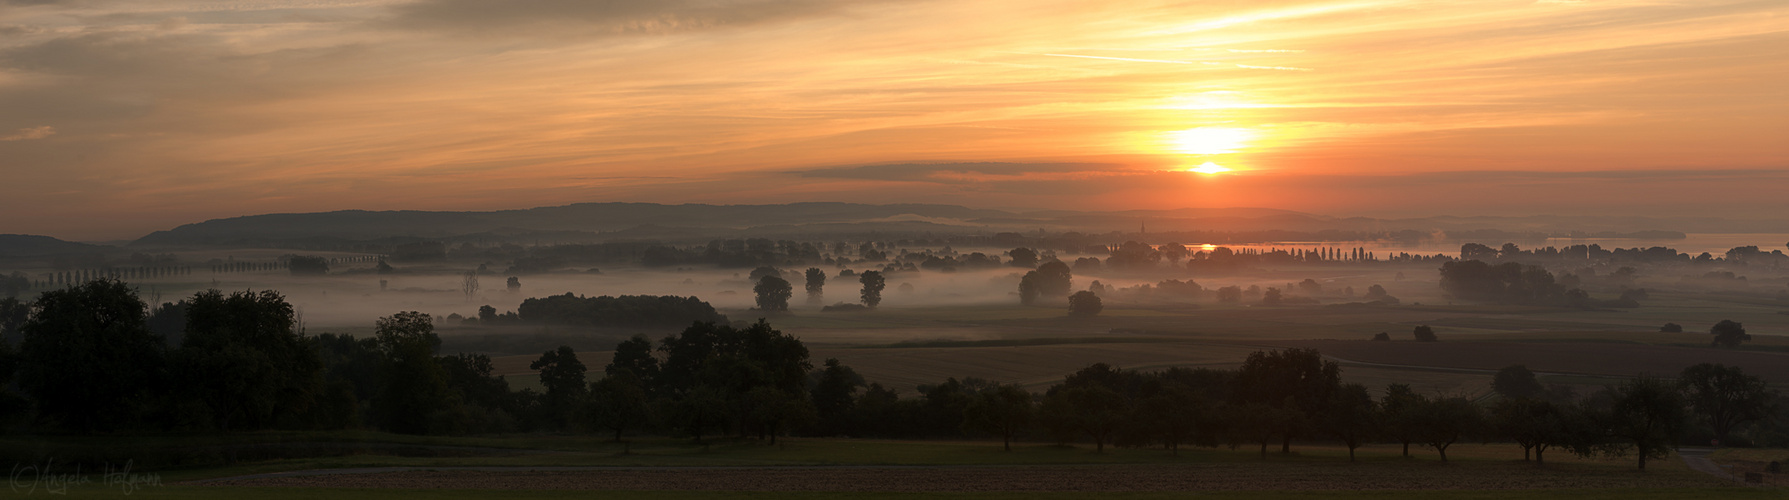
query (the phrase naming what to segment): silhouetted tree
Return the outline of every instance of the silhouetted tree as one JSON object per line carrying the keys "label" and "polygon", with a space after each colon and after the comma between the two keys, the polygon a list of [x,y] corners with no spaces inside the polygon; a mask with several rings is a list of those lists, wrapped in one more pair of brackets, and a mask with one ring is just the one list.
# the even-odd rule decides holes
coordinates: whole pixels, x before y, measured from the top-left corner
{"label": "silhouetted tree", "polygon": [[776,276],[765,276],[760,278],[754,290],[757,305],[760,310],[771,311],[788,311],[788,302],[793,293],[792,286],[788,281]]}
{"label": "silhouetted tree", "polygon": [[1264,305],[1271,306],[1279,305],[1283,300],[1283,294],[1279,289],[1270,287],[1265,290],[1261,303]]}
{"label": "silhouetted tree", "polygon": [[315,256],[293,256],[288,259],[288,268],[290,273],[295,276],[302,275],[323,275],[328,273],[329,263],[327,258]]}
{"label": "silhouetted tree", "polygon": [[1374,335],[1371,340],[1376,341],[1390,341],[1391,339],[1387,332],[1381,332]]}
{"label": "silhouetted tree", "polygon": [[542,355],[530,364],[530,369],[537,370],[540,381],[545,390],[545,405],[559,424],[563,425],[574,409],[583,401],[586,395],[586,366],[577,359],[574,349],[569,346],[561,346],[554,350],[545,351]]}
{"label": "silhouetted tree", "polygon": [[643,382],[631,370],[617,369],[590,386],[589,414],[595,427],[613,431],[613,440],[619,443],[625,430],[640,428],[650,422],[649,399]]}
{"label": "silhouetted tree", "polygon": [[98,279],[64,289],[44,291],[33,304],[33,312],[20,328],[23,338],[19,347],[18,386],[36,402],[39,414],[73,430],[85,432],[110,430],[134,426],[147,408],[149,390],[161,384],[165,367],[163,341],[147,330],[145,306],[130,286],[114,279]]}
{"label": "silhouetted tree", "polygon": [[1461,440],[1482,434],[1486,424],[1482,410],[1471,401],[1462,397],[1450,397],[1428,401],[1418,406],[1414,423],[1418,439],[1437,451],[1442,462],[1448,462],[1446,451],[1453,444]]}
{"label": "silhouetted tree", "polygon": [[1434,342],[1438,340],[1438,338],[1432,328],[1427,325],[1420,325],[1414,328],[1413,333],[1415,340],[1421,342]]}
{"label": "silhouetted tree", "polygon": [[1013,438],[1030,424],[1033,418],[1034,412],[1031,394],[1016,384],[1007,384],[984,390],[977,394],[965,410],[964,421],[966,426],[1002,437],[1004,451],[1011,451],[1010,444]]}
{"label": "silhouetted tree", "polygon": [[1638,469],[1645,471],[1647,458],[1665,458],[1684,430],[1685,419],[1685,402],[1677,388],[1655,377],[1642,376],[1623,383],[1613,391],[1613,406],[1600,419],[1609,437],[1616,439],[1605,447],[1605,452],[1613,456],[1624,456],[1631,446],[1638,459]]}
{"label": "silhouetted tree", "polygon": [[615,350],[610,364],[605,367],[605,374],[612,376],[625,371],[630,373],[640,380],[643,387],[650,388],[657,379],[660,370],[659,361],[653,354],[653,342],[642,334],[636,334],[631,338],[618,344]]}
{"label": "silhouetted tree", "polygon": [[1030,268],[1035,268],[1038,264],[1038,253],[1032,249],[1020,247],[1008,251],[1007,254],[1011,259],[1009,264],[1015,267]]}
{"label": "silhouetted tree", "polygon": [[822,270],[818,268],[808,268],[805,272],[805,289],[809,297],[810,301],[818,302],[823,294],[823,289],[826,279],[826,273]]}
{"label": "silhouetted tree", "polygon": [[1716,347],[1725,347],[1730,348],[1737,347],[1742,342],[1751,340],[1751,336],[1746,331],[1740,323],[1729,320],[1723,320],[1710,328],[1710,333],[1713,337],[1712,345]]}
{"label": "silhouetted tree", "polygon": [[860,275],[859,281],[862,286],[860,297],[865,306],[871,308],[875,308],[880,304],[882,291],[886,288],[886,283],[880,271],[866,271]]}
{"label": "silhouetted tree", "polygon": [[322,391],[321,361],[311,342],[295,331],[296,315],[292,306],[276,291],[238,292],[226,296],[215,289],[195,294],[187,308],[185,331],[180,349],[174,358],[180,387],[194,393],[210,411],[211,422],[222,430],[263,428],[271,425],[276,417],[297,415],[307,410]]}
{"label": "silhouetted tree", "polygon": [[1103,309],[1102,301],[1098,295],[1088,291],[1079,291],[1069,296],[1069,314],[1072,316],[1078,316],[1089,317],[1098,315]]}
{"label": "silhouetted tree", "polygon": [[1773,403],[1777,396],[1761,378],[1745,374],[1742,369],[1736,366],[1729,367],[1721,364],[1703,363],[1683,369],[1679,381],[1690,406],[1699,416],[1707,420],[1717,439],[1725,441],[1733,430],[1746,423],[1758,421],[1773,415],[1776,410]]}
{"label": "silhouetted tree", "polygon": [[1534,373],[1521,364],[1514,364],[1501,369],[1494,376],[1492,385],[1495,392],[1506,398],[1538,398],[1544,396],[1545,388],[1538,381]]}
{"label": "silhouetted tree", "polygon": [[1228,286],[1219,288],[1217,292],[1217,297],[1220,302],[1241,302],[1243,289],[1239,286]]}
{"label": "silhouetted tree", "polygon": [[1666,333],[1681,333],[1684,331],[1682,326],[1678,324],[1669,322],[1660,327],[1659,331]]}
{"label": "silhouetted tree", "polygon": [[850,413],[856,399],[856,392],[864,383],[862,377],[849,367],[843,365],[835,358],[829,358],[825,362],[819,378],[811,392],[811,397],[824,434],[829,435],[837,434],[844,430],[843,419]]}
{"label": "silhouetted tree", "polygon": [[518,277],[512,276],[507,278],[506,285],[506,289],[511,292],[515,292],[521,290],[521,285]]}
{"label": "silhouetted tree", "polygon": [[1313,349],[1287,349],[1251,353],[1235,376],[1232,396],[1236,403],[1254,403],[1286,412],[1288,418],[1276,433],[1281,439],[1282,453],[1290,453],[1290,440],[1306,433],[1333,397],[1340,384],[1340,369],[1337,363],[1323,359],[1320,353]]}
{"label": "silhouetted tree", "polygon": [[427,432],[430,415],[447,408],[449,396],[445,371],[434,358],[441,339],[433,332],[433,324],[429,315],[412,311],[381,318],[376,322],[375,335],[378,349],[384,359],[384,380],[382,393],[374,400],[376,410],[383,419],[387,429],[397,433],[420,434]]}
{"label": "silhouetted tree", "polygon": [[1340,440],[1348,447],[1350,462],[1355,461],[1355,450],[1374,437],[1378,430],[1380,418],[1378,408],[1365,386],[1358,384],[1346,384],[1339,387],[1334,393],[1321,417],[1323,429]]}
{"label": "silhouetted tree", "polygon": [[1099,385],[1077,385],[1063,387],[1052,391],[1046,396],[1042,409],[1045,419],[1051,421],[1054,425],[1084,433],[1096,442],[1096,452],[1102,453],[1105,446],[1124,423],[1129,412],[1124,397],[1110,389]]}
{"label": "silhouetted tree", "polygon": [[1492,425],[1501,436],[1511,440],[1523,448],[1525,461],[1529,460],[1531,452],[1535,462],[1544,464],[1544,452],[1551,447],[1568,445],[1573,442],[1576,415],[1571,407],[1558,405],[1548,401],[1532,397],[1505,397],[1497,402],[1492,408],[1489,415]]}
{"label": "silhouetted tree", "polygon": [[1409,445],[1421,438],[1417,426],[1421,420],[1420,414],[1428,403],[1426,398],[1416,393],[1406,384],[1389,384],[1380,405],[1385,424],[1384,429],[1389,437],[1393,438],[1402,445],[1402,457],[1409,457]]}

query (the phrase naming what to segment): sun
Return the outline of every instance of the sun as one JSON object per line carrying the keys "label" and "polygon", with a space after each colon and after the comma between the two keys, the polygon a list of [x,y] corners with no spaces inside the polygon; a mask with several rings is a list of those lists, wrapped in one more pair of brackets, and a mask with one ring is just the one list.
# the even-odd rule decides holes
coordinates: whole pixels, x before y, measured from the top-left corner
{"label": "sun", "polygon": [[1227,154],[1246,147],[1245,143],[1254,137],[1254,133],[1247,129],[1219,127],[1201,127],[1192,129],[1168,132],[1168,139],[1180,153],[1194,155],[1208,155]]}
{"label": "sun", "polygon": [[1231,172],[1233,169],[1211,162],[1206,162],[1198,166],[1187,169],[1186,171],[1210,175]]}

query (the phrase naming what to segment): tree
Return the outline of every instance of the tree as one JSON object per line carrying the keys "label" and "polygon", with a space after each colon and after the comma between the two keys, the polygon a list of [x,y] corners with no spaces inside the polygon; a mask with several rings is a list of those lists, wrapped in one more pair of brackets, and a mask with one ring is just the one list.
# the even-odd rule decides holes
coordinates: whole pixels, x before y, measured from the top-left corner
{"label": "tree", "polygon": [[792,285],[787,281],[777,276],[765,276],[759,280],[754,289],[758,309],[766,311],[788,311],[788,300],[792,297]]}
{"label": "tree", "polygon": [[1498,433],[1523,447],[1525,461],[1529,460],[1531,451],[1535,463],[1544,465],[1544,452],[1551,447],[1566,445],[1573,441],[1574,415],[1569,407],[1560,406],[1545,400],[1529,397],[1506,397],[1493,406],[1490,413],[1491,423]]}
{"label": "tree", "polygon": [[1027,275],[1034,276],[1034,283],[1041,296],[1050,298],[1063,297],[1069,294],[1072,289],[1072,272],[1068,265],[1056,260],[1052,260],[1043,264]]}
{"label": "tree", "polygon": [[1374,335],[1371,340],[1374,341],[1390,341],[1391,339],[1388,332],[1381,332]]}
{"label": "tree", "polygon": [[1351,462],[1355,460],[1355,450],[1375,436],[1379,425],[1379,414],[1377,406],[1365,386],[1358,384],[1345,384],[1335,391],[1322,418],[1323,426],[1327,432],[1337,437],[1349,450]]}
{"label": "tree", "polygon": [[1281,438],[1282,453],[1290,453],[1290,441],[1303,433],[1318,419],[1340,384],[1340,368],[1336,362],[1324,360],[1319,352],[1313,349],[1285,349],[1274,351],[1257,351],[1249,355],[1233,380],[1234,387],[1232,396],[1238,404],[1254,403],[1283,411],[1288,417],[1276,434]]}
{"label": "tree", "polygon": [[1043,412],[1048,420],[1053,420],[1056,426],[1085,433],[1096,441],[1096,452],[1102,453],[1105,446],[1124,423],[1128,412],[1124,397],[1111,389],[1098,385],[1077,385],[1073,386],[1060,386],[1047,395],[1043,405]]}
{"label": "tree", "polygon": [[521,285],[518,277],[512,276],[507,278],[506,283],[506,289],[511,292],[515,292],[521,290]]}
{"label": "tree", "polygon": [[530,369],[538,370],[540,382],[545,389],[545,405],[559,419],[568,418],[572,410],[583,400],[586,394],[586,366],[578,360],[574,350],[569,346],[561,346],[554,350],[545,351],[539,358],[530,364]]}
{"label": "tree", "polygon": [[388,430],[399,433],[420,434],[428,432],[428,416],[449,406],[445,371],[434,358],[441,339],[433,332],[432,320],[428,314],[411,311],[377,319],[375,330],[376,345],[384,359],[384,383],[380,396],[374,399],[375,408],[383,419]]}
{"label": "tree", "polygon": [[1007,255],[1011,257],[1010,264],[1015,267],[1030,268],[1035,268],[1038,263],[1038,253],[1031,249],[1022,247],[1015,248],[1007,252]]}
{"label": "tree", "polygon": [[760,435],[769,435],[769,444],[775,445],[779,435],[785,433],[789,428],[802,426],[812,422],[815,418],[815,410],[811,401],[785,390],[769,386],[758,386],[753,388],[743,396],[748,409],[746,415],[760,430]]}
{"label": "tree", "polygon": [[1389,384],[1380,404],[1387,434],[1402,444],[1402,456],[1408,458],[1410,444],[1420,438],[1417,425],[1420,419],[1420,415],[1428,401],[1424,396],[1416,393],[1406,384]]}
{"label": "tree", "polygon": [[864,385],[863,378],[848,366],[844,366],[835,358],[829,358],[825,362],[818,381],[811,392],[812,401],[823,430],[827,434],[836,434],[845,427],[841,421],[851,410],[855,401],[857,389]]}
{"label": "tree", "polygon": [[202,403],[211,410],[213,423],[223,430],[264,428],[272,424],[276,416],[302,414],[322,391],[321,361],[311,341],[295,332],[296,316],[293,306],[273,290],[236,292],[226,296],[216,289],[195,294],[186,309],[186,322],[181,349],[175,358],[181,386],[196,393]]}
{"label": "tree", "polygon": [[1604,451],[1611,456],[1624,456],[1630,445],[1638,458],[1638,469],[1645,471],[1647,458],[1663,458],[1669,455],[1671,448],[1683,431],[1686,418],[1684,411],[1685,403],[1677,388],[1655,377],[1642,376],[1623,383],[1612,392],[1613,406],[1599,418],[1609,437],[1620,441],[1608,444]]}
{"label": "tree", "polygon": [[1206,397],[1180,381],[1165,381],[1157,391],[1139,402],[1138,420],[1142,431],[1160,439],[1176,457],[1180,445],[1194,442],[1197,433],[1210,423],[1211,418],[1206,413],[1212,409]]}
{"label": "tree", "polygon": [[480,285],[476,272],[467,272],[462,276],[461,285],[461,290],[468,301],[475,300],[480,289]]}
{"label": "tree", "polygon": [[1479,435],[1485,426],[1483,411],[1470,400],[1462,397],[1450,397],[1429,401],[1418,406],[1414,426],[1419,440],[1437,451],[1442,462],[1448,462],[1446,451],[1453,444],[1462,439]]}
{"label": "tree", "polygon": [[20,329],[29,318],[31,304],[12,297],[0,298],[0,342],[12,343],[17,341],[20,334]]}
{"label": "tree", "polygon": [[1546,389],[1538,381],[1534,373],[1521,364],[1514,364],[1501,369],[1495,374],[1492,385],[1495,392],[1506,398],[1538,398],[1544,395]]}
{"label": "tree", "polygon": [[823,294],[823,289],[826,279],[826,273],[822,270],[818,268],[808,268],[805,272],[805,289],[811,301],[818,301]]}
{"label": "tree", "polygon": [[1741,342],[1751,340],[1751,336],[1746,331],[1740,323],[1729,320],[1722,320],[1710,328],[1710,333],[1713,337],[1712,346],[1719,347],[1733,348],[1739,346]]}
{"label": "tree", "polygon": [[610,364],[605,367],[605,375],[613,376],[625,371],[639,379],[643,387],[650,387],[652,383],[656,381],[659,371],[659,361],[653,354],[653,342],[642,334],[636,334],[631,338],[618,344],[615,350]]}
{"label": "tree", "polygon": [[1002,437],[1004,451],[1011,451],[1010,443],[1015,436],[1029,425],[1034,415],[1034,411],[1031,394],[1016,384],[1005,384],[979,392],[965,410],[964,419],[965,426]]}
{"label": "tree", "polygon": [[1669,322],[1663,325],[1662,325],[1659,331],[1666,333],[1681,333],[1684,331],[1682,326],[1678,324]]}
{"label": "tree", "polygon": [[613,441],[620,442],[624,431],[644,426],[650,419],[647,393],[641,380],[631,370],[621,369],[592,384],[590,388],[590,417],[597,428],[613,430]]}
{"label": "tree", "polygon": [[1069,315],[1087,317],[1097,316],[1103,309],[1101,298],[1093,292],[1087,291],[1079,291],[1069,296]]}
{"label": "tree", "polygon": [[1415,340],[1422,342],[1434,342],[1438,340],[1438,338],[1431,327],[1427,325],[1420,325],[1414,328],[1413,333]]}
{"label": "tree", "polygon": [[295,276],[304,275],[324,275],[328,273],[328,259],[316,256],[293,256],[288,259],[288,267],[290,274]]}
{"label": "tree", "polygon": [[21,389],[35,400],[40,414],[74,430],[85,432],[110,430],[133,425],[145,409],[149,389],[158,386],[164,373],[164,345],[162,339],[152,334],[146,326],[146,307],[131,287],[116,279],[99,279],[68,288],[43,292],[32,306],[32,314],[20,327],[23,338],[19,347],[18,383]]}
{"label": "tree", "polygon": [[1264,292],[1261,304],[1269,306],[1275,306],[1280,304],[1283,299],[1283,293],[1277,288],[1270,287]]}
{"label": "tree", "polygon": [[1736,366],[1730,367],[1719,364],[1703,363],[1684,369],[1679,378],[1679,382],[1691,408],[1701,417],[1707,420],[1718,440],[1725,441],[1732,431],[1745,423],[1759,421],[1774,414],[1776,409],[1773,405],[1776,395],[1761,378],[1745,374],[1741,368]]}
{"label": "tree", "polygon": [[659,413],[665,416],[669,425],[674,428],[690,434],[697,443],[701,443],[703,437],[710,430],[721,426],[728,415],[729,409],[725,392],[718,388],[701,384],[690,389],[681,395],[667,401],[665,410]]}
{"label": "tree", "polygon": [[880,271],[866,271],[860,275],[859,281],[862,286],[861,295],[861,299],[865,306],[873,309],[877,307],[881,300],[881,293],[886,287],[886,282]]}
{"label": "tree", "polygon": [[1240,302],[1242,297],[1243,289],[1239,286],[1226,286],[1218,289],[1217,294],[1217,299],[1221,302]]}

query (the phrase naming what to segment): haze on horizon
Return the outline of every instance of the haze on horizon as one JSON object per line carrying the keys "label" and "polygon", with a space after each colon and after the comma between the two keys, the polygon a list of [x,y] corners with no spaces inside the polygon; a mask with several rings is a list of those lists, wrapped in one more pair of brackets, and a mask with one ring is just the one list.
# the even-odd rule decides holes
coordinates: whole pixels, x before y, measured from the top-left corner
{"label": "haze on horizon", "polygon": [[1361,1],[1191,2],[684,0],[653,2],[385,0],[0,0],[0,195],[1,231],[91,240],[129,238],[191,221],[250,214],[348,209],[489,210],[599,201],[742,203],[832,201],[1104,210],[1258,206],[1340,215],[1607,213],[1729,215],[1781,213],[1789,166],[1789,3],[1777,1]]}

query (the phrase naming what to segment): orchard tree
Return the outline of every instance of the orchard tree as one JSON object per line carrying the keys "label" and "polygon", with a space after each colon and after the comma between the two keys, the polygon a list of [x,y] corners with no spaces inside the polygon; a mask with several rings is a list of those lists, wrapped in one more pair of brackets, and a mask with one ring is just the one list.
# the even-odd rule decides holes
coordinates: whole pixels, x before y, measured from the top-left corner
{"label": "orchard tree", "polygon": [[1772,402],[1776,399],[1776,395],[1761,378],[1745,374],[1741,368],[1709,363],[1704,363],[1685,368],[1678,379],[1691,408],[1701,417],[1707,420],[1717,439],[1725,441],[1730,433],[1738,427],[1747,423],[1761,420],[1774,414],[1776,410]]}
{"label": "orchard tree", "polygon": [[620,442],[624,432],[629,429],[637,429],[647,424],[650,420],[647,392],[641,380],[631,370],[621,369],[592,384],[590,388],[589,411],[593,423],[598,428],[612,430],[614,441]]}
{"label": "orchard tree", "polygon": [[1321,420],[1326,431],[1341,440],[1348,447],[1350,462],[1355,461],[1355,450],[1377,435],[1380,422],[1380,415],[1377,404],[1373,401],[1365,386],[1358,384],[1345,384],[1335,391]]}
{"label": "orchard tree", "polygon": [[1638,469],[1645,471],[1647,458],[1665,458],[1684,430],[1687,419],[1684,410],[1686,404],[1678,388],[1653,376],[1642,376],[1623,383],[1613,391],[1613,406],[1603,414],[1601,420],[1609,437],[1618,440],[1607,444],[1605,452],[1612,456],[1624,456],[1630,447],[1638,458]]}
{"label": "orchard tree", "polygon": [[984,390],[974,396],[965,411],[964,420],[965,426],[1002,437],[1004,451],[1011,451],[1011,440],[1029,426],[1035,414],[1031,394],[1016,384],[1004,384],[996,387]]}

